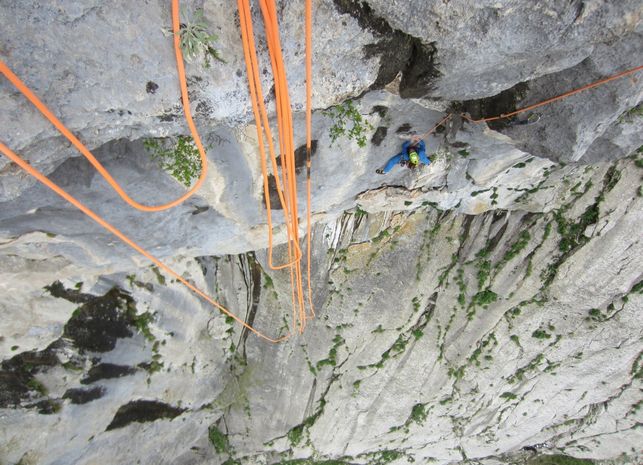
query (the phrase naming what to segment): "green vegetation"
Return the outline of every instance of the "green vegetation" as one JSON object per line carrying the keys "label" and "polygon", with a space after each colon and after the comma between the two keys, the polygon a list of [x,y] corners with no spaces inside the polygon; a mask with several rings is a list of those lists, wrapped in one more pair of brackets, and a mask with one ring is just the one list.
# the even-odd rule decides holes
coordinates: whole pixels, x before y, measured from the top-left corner
{"label": "green vegetation", "polygon": [[477,262],[478,264],[477,278],[478,280],[478,289],[482,289],[486,282],[489,276],[491,269],[491,261],[487,260],[482,260]]}
{"label": "green vegetation", "polygon": [[604,189],[607,193],[612,190],[621,178],[621,172],[617,170],[613,164],[608,170],[605,175],[604,180]]}
{"label": "green vegetation", "polygon": [[511,376],[506,380],[510,383],[514,383],[517,381],[521,381],[524,379],[524,375],[528,372],[537,368],[540,363],[544,360],[544,354],[539,354],[534,358],[526,365],[520,368]]}
{"label": "green vegetation", "polygon": [[368,214],[369,213],[364,210],[363,211],[359,205],[357,206],[356,207],[355,214],[355,218],[357,219],[361,219],[362,217],[366,217]]}
{"label": "green vegetation", "polygon": [[382,327],[380,323],[371,333],[377,334],[379,333],[383,333],[385,331]]}
{"label": "green vegetation", "polygon": [[451,378],[452,377],[456,378],[456,380],[461,380],[464,376],[466,368],[464,365],[456,369],[457,368],[450,367],[448,370],[448,374]]}
{"label": "green vegetation", "polygon": [[377,243],[381,242],[384,238],[390,237],[391,235],[388,229],[388,228],[381,231],[380,232],[377,236],[372,239],[372,242],[377,244]]}
{"label": "green vegetation", "polygon": [[304,428],[304,426],[305,425],[301,424],[297,426],[288,431],[287,436],[292,446],[296,446],[300,443],[303,436]]}
{"label": "green vegetation", "polygon": [[201,171],[201,161],[199,151],[191,136],[178,136],[175,142],[174,138],[156,139],[145,139],[144,146],[148,151],[152,159],[156,160],[161,168],[167,172],[184,185],[189,187],[195,179],[199,178]]}
{"label": "green vegetation", "polygon": [[641,280],[634,285],[630,291],[630,293],[636,293],[643,294],[643,280]]}
{"label": "green vegetation", "polygon": [[398,459],[404,456],[402,452],[395,450],[383,450],[369,455],[369,463],[372,465],[385,465]]}
{"label": "green vegetation", "polygon": [[331,145],[340,137],[345,137],[350,140],[354,140],[361,149],[367,146],[366,133],[374,129],[371,123],[361,115],[351,100],[330,108],[322,113],[326,116],[332,118],[333,124],[330,129]]}
{"label": "green vegetation", "polygon": [[326,365],[331,366],[336,366],[337,358],[337,350],[341,345],[345,343],[344,339],[341,335],[337,334],[333,339],[333,345],[330,350],[327,358],[317,362],[316,367],[317,370]]}
{"label": "green vegetation", "polygon": [[602,322],[606,320],[607,316],[603,314],[600,310],[596,308],[593,308],[588,311],[588,315],[587,319],[590,320],[597,322]]}
{"label": "green vegetation", "polygon": [[[180,39],[180,46],[185,59],[190,62],[202,55],[204,57],[206,69],[210,67],[210,60],[214,59],[223,63],[227,63],[221,56],[219,50],[215,49],[215,44],[218,39],[217,35],[207,31],[207,25],[204,18],[203,10],[199,9],[195,13],[192,21],[183,18],[178,32]],[[172,29],[162,29],[166,35],[173,35]]]}
{"label": "green vegetation", "polygon": [[413,337],[417,340],[419,340],[424,334],[424,333],[421,329],[417,328],[419,329],[414,329],[412,332]]}
{"label": "green vegetation", "polygon": [[584,234],[585,229],[590,225],[594,224],[598,221],[599,210],[598,201],[588,207],[575,223],[565,218],[560,211],[556,212],[554,217],[558,225],[558,231],[561,237],[559,248],[563,253],[569,252],[586,243],[588,239]]}
{"label": "green vegetation", "polygon": [[618,122],[620,123],[627,122],[631,122],[638,118],[643,117],[643,104],[639,104],[634,107],[626,111],[618,117]]}
{"label": "green vegetation", "polygon": [[513,243],[502,259],[502,263],[506,263],[518,255],[527,245],[531,237],[528,230],[523,230],[519,235],[517,241]]}
{"label": "green vegetation", "polygon": [[492,303],[497,301],[498,295],[494,292],[489,289],[486,289],[480,292],[479,292],[473,296],[472,305],[487,306]]}
{"label": "green vegetation", "polygon": [[150,312],[146,312],[140,315],[136,313],[136,309],[132,306],[128,306],[126,311],[128,319],[130,320],[132,325],[136,327],[139,332],[149,341],[153,341],[157,338],[151,333],[149,326],[154,320],[154,316]]}
{"label": "green vegetation", "polygon": [[425,408],[426,404],[419,403],[414,405],[411,411],[409,418],[409,422],[411,421],[416,423],[420,425],[423,424],[427,417],[429,412]]}
{"label": "green vegetation", "polygon": [[[492,331],[488,337],[481,342],[468,359],[468,362],[477,366],[480,366],[479,358],[482,353],[485,349],[488,350],[497,345],[498,343],[494,333]],[[487,360],[491,360],[493,358],[488,354],[483,357]]]}
{"label": "green vegetation", "polygon": [[510,392],[504,392],[499,396],[502,398],[509,400],[515,400],[517,397],[514,393]]}
{"label": "green vegetation", "polygon": [[224,453],[228,453],[230,449],[230,444],[229,444],[227,436],[222,433],[215,425],[211,425],[208,429],[208,435],[210,442],[214,447],[215,451],[220,454]]}
{"label": "green vegetation", "polygon": [[323,397],[319,402],[319,407],[317,411],[312,415],[308,417],[300,424],[294,427],[288,431],[287,436],[292,446],[298,445],[301,441],[307,428],[311,427],[323,412],[326,403]]}
{"label": "green vegetation", "polygon": [[537,329],[532,333],[532,337],[538,339],[547,339],[551,338],[551,335],[545,331],[541,329]]}
{"label": "green vegetation", "polygon": [[49,393],[48,392],[45,386],[40,382],[34,378],[32,378],[28,380],[26,384],[29,389],[35,391],[44,396],[45,396]]}
{"label": "green vegetation", "polygon": [[528,461],[526,465],[594,465],[594,462],[592,460],[575,458],[571,456],[559,454],[554,455],[543,455],[536,457],[532,458]]}
{"label": "green vegetation", "polygon": [[467,157],[471,154],[465,149],[461,149],[463,150],[459,150],[457,153],[463,157]]}

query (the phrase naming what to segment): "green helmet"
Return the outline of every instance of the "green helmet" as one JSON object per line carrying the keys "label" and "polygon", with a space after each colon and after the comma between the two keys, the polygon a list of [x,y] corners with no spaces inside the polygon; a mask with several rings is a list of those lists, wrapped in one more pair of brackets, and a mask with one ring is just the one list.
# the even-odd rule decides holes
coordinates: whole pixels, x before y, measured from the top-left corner
{"label": "green helmet", "polygon": [[419,156],[416,151],[413,151],[409,152],[409,161],[411,165],[418,165],[419,163]]}

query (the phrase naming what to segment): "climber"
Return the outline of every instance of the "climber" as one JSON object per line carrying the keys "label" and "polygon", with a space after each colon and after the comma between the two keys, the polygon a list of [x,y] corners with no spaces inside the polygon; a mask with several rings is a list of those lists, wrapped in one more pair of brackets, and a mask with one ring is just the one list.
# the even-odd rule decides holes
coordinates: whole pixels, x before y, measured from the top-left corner
{"label": "climber", "polygon": [[381,174],[387,173],[398,163],[411,169],[413,169],[420,165],[420,163],[427,165],[431,163],[430,159],[426,156],[426,145],[419,135],[412,135],[410,141],[404,142],[401,152],[390,158],[384,167],[376,170],[376,173]]}

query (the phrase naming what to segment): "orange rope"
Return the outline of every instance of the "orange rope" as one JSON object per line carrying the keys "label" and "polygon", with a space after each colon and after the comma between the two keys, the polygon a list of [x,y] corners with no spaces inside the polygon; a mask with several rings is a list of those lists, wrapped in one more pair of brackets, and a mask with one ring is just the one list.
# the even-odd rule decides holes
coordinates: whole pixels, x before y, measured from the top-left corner
{"label": "orange rope", "polygon": [[306,183],[307,191],[307,274],[308,296],[309,307],[311,312],[311,318],[315,316],[314,307],[312,301],[311,276],[311,224],[312,220],[311,215],[311,162],[312,140],[312,0],[306,0],[305,11],[306,58],[306,169],[307,179]]}
{"label": "orange rope", "polygon": [[172,20],[175,54],[182,101],[185,117],[192,136],[199,152],[201,163],[201,173],[198,179],[191,189],[178,198],[165,204],[154,206],[144,205],[132,199],[79,139],[67,129],[64,125],[48,108],[11,70],[5,63],[0,60],[0,71],[57,129],[60,133],[68,139],[94,167],[124,201],[134,208],[142,211],[151,212],[163,211],[178,205],[193,195],[200,187],[204,181],[208,170],[206,153],[191,115],[190,105],[189,101],[179,34],[180,28],[178,0],[172,0]]}
{"label": "orange rope", "polygon": [[[249,6],[242,0],[238,0],[238,5],[241,21],[241,31],[243,44],[244,56],[246,62],[252,106],[256,124],[260,159],[264,183],[264,197],[267,209],[268,237],[268,257],[269,267],[274,270],[282,269],[290,266],[297,260],[292,260],[286,264],[275,266],[272,259],[273,244],[271,203],[269,193],[268,177],[263,133],[265,130],[272,167],[276,182],[276,188],[282,209],[286,218],[289,217],[289,208],[283,192],[277,166],[273,140],[264,103],[264,99],[260,83],[260,76]],[[290,236],[290,225],[287,221],[288,238]]]}
{"label": "orange rope", "polygon": [[[299,222],[296,177],[296,166],[294,154],[294,138],[292,122],[292,108],[289,97],[287,79],[280,41],[276,7],[273,1],[259,0],[259,6],[262,14],[271,67],[273,74],[281,168],[281,177],[279,177],[275,152],[262,90],[249,0],[237,0],[240,17],[242,40],[253,112],[255,118],[263,179],[264,191],[268,220],[269,265],[271,269],[289,268],[291,284],[293,331],[303,332],[307,318],[304,302],[303,281],[301,266],[302,253],[299,243]],[[276,182],[276,187],[283,210],[286,226],[288,250],[288,263],[276,267],[272,262],[273,234],[272,215],[268,182],[264,134],[268,147],[269,156]],[[311,0],[307,0],[306,10],[307,18],[307,35],[306,42],[307,64],[307,182],[308,286],[309,300],[313,315],[310,278],[310,158],[311,136],[310,132],[312,117],[311,90],[312,74],[310,66],[312,10]]]}
{"label": "orange rope", "polygon": [[467,120],[474,123],[479,123],[493,121],[510,117],[554,102],[576,94],[592,88],[597,87],[611,81],[624,77],[642,70],[643,69],[643,65],[636,67],[611,76],[594,82],[543,101],[539,103],[528,106],[509,113],[496,116],[478,119],[473,119],[465,114],[460,115]]}

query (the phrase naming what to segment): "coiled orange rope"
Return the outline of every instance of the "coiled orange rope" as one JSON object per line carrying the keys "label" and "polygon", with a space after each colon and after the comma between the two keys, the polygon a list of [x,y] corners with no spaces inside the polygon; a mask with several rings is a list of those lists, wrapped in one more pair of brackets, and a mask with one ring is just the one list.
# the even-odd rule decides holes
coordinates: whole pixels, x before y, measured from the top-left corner
{"label": "coiled orange rope", "polygon": [[[281,166],[281,176],[279,178],[275,151],[262,91],[249,0],[237,0],[240,17],[242,39],[253,112],[255,119],[264,185],[264,196],[267,210],[269,233],[269,266],[273,269],[289,268],[291,279],[291,295],[293,303],[293,329],[303,333],[308,317],[305,310],[301,262],[302,254],[299,242],[299,223],[292,120],[292,110],[288,93],[287,78],[281,48],[276,8],[273,1],[259,0],[273,74]],[[311,260],[310,233],[311,223],[310,162],[312,115],[312,96],[311,83],[312,77],[311,52],[312,0],[306,0],[306,77],[307,173],[307,248],[308,300],[310,309],[313,316],[310,264]],[[288,261],[285,265],[273,265],[272,254],[273,235],[272,214],[268,185],[268,176],[265,147],[267,142],[269,155],[276,182],[276,188],[284,213],[288,238]]]}

